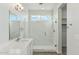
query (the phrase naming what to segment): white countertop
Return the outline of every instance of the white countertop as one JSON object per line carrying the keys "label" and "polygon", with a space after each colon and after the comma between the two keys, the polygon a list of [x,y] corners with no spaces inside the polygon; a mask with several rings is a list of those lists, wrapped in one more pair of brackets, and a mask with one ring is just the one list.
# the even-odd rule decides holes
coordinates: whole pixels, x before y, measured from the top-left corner
{"label": "white countertop", "polygon": [[21,39],[18,41],[15,40],[17,39],[14,39],[6,43],[1,45],[0,48],[0,52],[7,52],[11,50],[14,50],[15,49],[19,51],[19,49],[21,49],[26,48],[27,50],[27,46],[31,43],[33,39],[27,38],[23,39],[25,38]]}

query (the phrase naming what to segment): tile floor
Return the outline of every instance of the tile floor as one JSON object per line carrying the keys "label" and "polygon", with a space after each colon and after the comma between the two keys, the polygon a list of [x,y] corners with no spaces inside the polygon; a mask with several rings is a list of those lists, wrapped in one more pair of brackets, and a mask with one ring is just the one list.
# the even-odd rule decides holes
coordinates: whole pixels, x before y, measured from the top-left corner
{"label": "tile floor", "polygon": [[57,55],[57,53],[55,52],[34,52],[33,55]]}
{"label": "tile floor", "polygon": [[[33,52],[33,55],[59,55],[61,54],[57,54],[56,52]],[[62,55],[66,55],[66,47],[63,47],[62,51]]]}

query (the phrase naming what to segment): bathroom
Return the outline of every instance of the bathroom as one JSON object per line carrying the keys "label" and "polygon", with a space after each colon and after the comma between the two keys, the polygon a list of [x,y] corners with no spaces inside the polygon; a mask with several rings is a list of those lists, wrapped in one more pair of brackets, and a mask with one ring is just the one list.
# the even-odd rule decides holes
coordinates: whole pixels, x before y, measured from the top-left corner
{"label": "bathroom", "polygon": [[3,3],[1,4],[0,2],[0,9],[1,7],[0,14],[1,18],[0,23],[0,28],[1,26],[0,33],[1,37],[0,38],[0,54],[3,55],[1,54],[6,55],[59,55],[57,54],[61,55],[63,53],[58,53],[58,44],[57,46],[58,42],[57,40],[58,38],[58,32],[57,32],[58,30],[57,25],[58,27],[57,23],[58,25],[58,20],[56,18],[53,14],[54,14],[53,10],[59,5],[61,5],[61,3]]}

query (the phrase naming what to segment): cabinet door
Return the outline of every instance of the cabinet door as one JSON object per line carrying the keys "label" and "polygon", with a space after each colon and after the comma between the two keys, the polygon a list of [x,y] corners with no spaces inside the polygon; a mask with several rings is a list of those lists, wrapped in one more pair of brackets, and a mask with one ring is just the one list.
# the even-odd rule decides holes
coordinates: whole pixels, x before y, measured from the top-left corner
{"label": "cabinet door", "polygon": [[32,48],[32,44],[31,43],[25,48],[24,53],[26,55],[32,55],[33,53]]}
{"label": "cabinet door", "polygon": [[70,3],[68,4],[67,5],[67,54],[79,54],[79,4],[77,2],[76,4],[74,3],[75,4]]}

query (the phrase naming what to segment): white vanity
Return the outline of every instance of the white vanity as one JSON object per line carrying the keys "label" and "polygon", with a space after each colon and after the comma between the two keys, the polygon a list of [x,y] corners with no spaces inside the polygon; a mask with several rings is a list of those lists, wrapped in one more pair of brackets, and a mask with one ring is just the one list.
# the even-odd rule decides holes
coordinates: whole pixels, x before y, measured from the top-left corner
{"label": "white vanity", "polygon": [[[32,45],[33,39],[20,39],[19,41],[15,41],[17,40],[11,41],[9,44],[9,42],[4,45],[4,47],[0,48],[0,54],[3,55],[1,54],[6,55],[32,55],[33,51],[32,53]],[[6,44],[7,44],[7,45],[6,46]]]}

